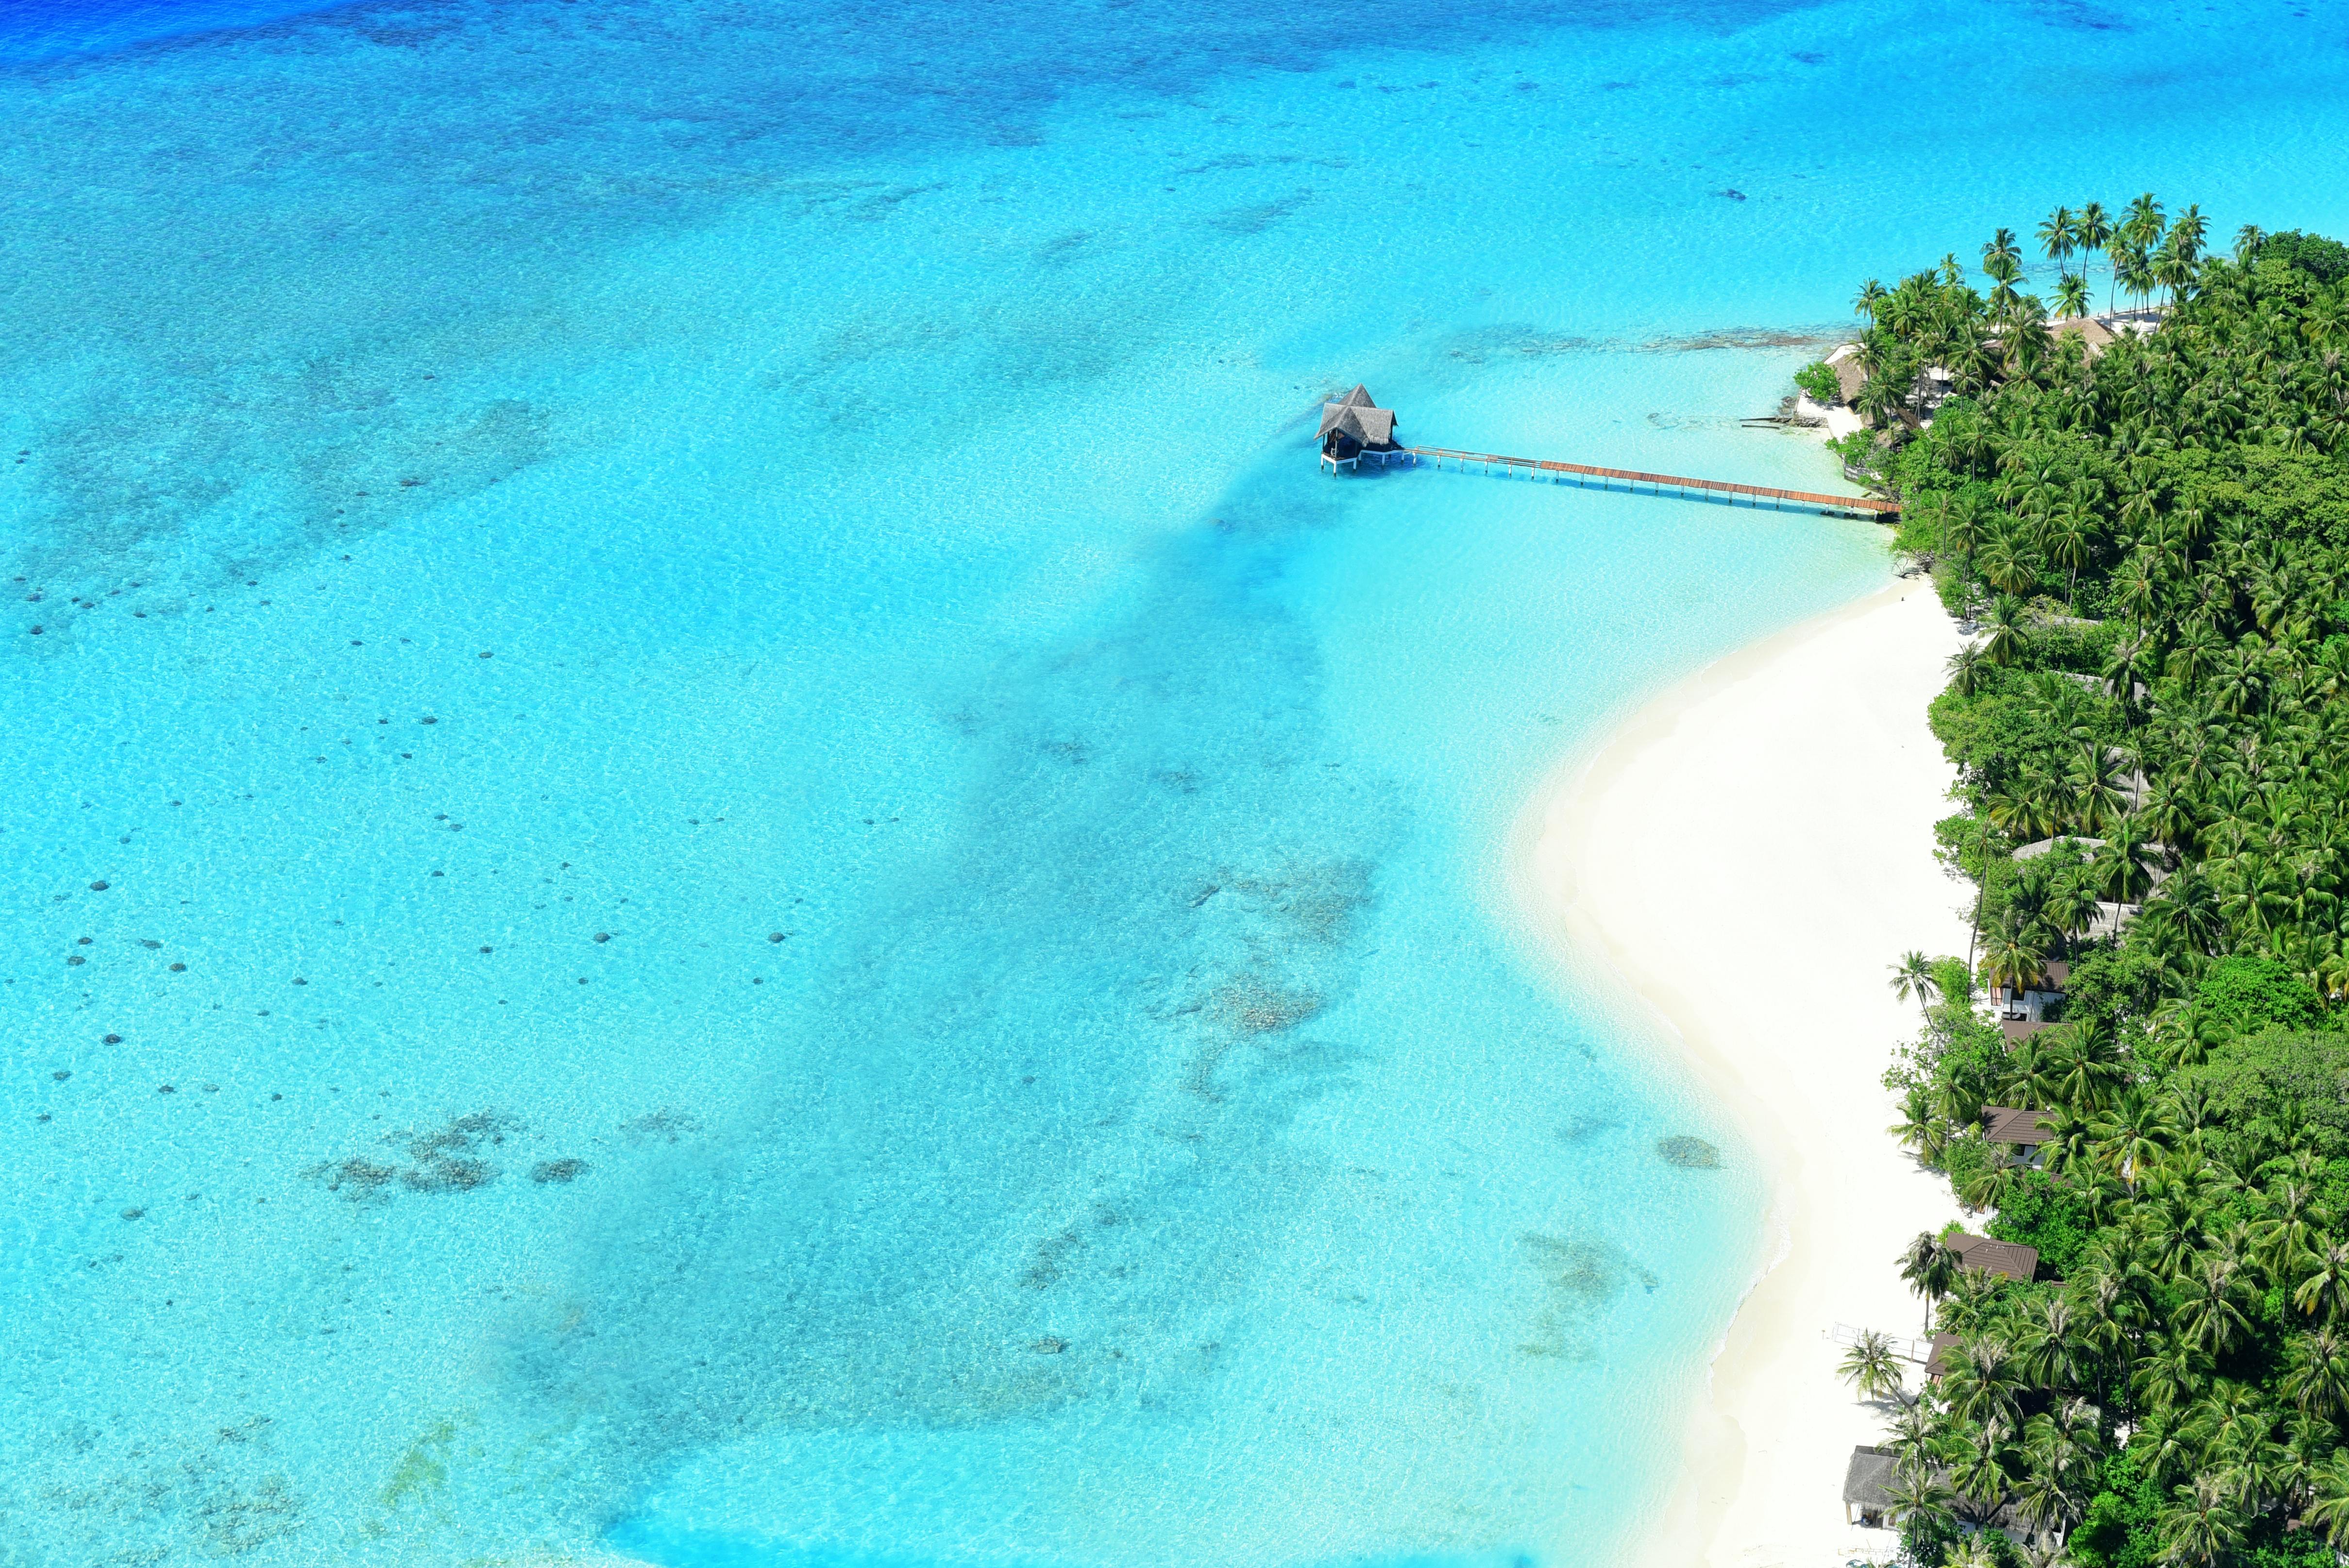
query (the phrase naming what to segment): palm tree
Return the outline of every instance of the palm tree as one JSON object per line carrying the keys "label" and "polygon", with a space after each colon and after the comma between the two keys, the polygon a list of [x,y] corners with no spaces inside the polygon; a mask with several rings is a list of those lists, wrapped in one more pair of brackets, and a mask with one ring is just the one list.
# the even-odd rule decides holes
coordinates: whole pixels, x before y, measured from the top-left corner
{"label": "palm tree", "polygon": [[2080,274],[2065,273],[2060,280],[2055,292],[2055,314],[2060,318],[2071,319],[2085,316],[2088,311],[2090,300],[2089,288],[2085,269]]}
{"label": "palm tree", "polygon": [[2166,1109],[2139,1085],[2126,1088],[2112,1109],[2095,1121],[2095,1131],[2105,1163],[2135,1192],[2137,1177],[2163,1156],[2176,1133]]}
{"label": "palm tree", "polygon": [[[2051,1041],[2042,1038],[2027,1038],[2014,1045],[2006,1058],[2006,1071],[1997,1085],[2000,1103],[2033,1109],[2051,1109],[2057,1104],[2059,1074]],[[1966,1199],[1971,1208],[1993,1206]]]}
{"label": "palm tree", "polygon": [[2127,814],[2128,801],[2114,766],[2101,744],[2087,742],[2077,748],[2067,769],[2065,781],[2070,789],[2075,819],[2083,833],[2095,835]]}
{"label": "palm tree", "polygon": [[2308,1524],[2323,1531],[2327,1541],[2337,1549],[2349,1544],[2349,1449],[2337,1449],[2316,1467],[2313,1479],[2313,1500],[2303,1515]]}
{"label": "palm tree", "polygon": [[1902,1120],[1886,1129],[1904,1147],[1908,1148],[1926,1165],[1938,1167],[1946,1153],[1949,1133],[1947,1122],[1933,1111],[1931,1093],[1920,1084],[1909,1088],[1902,1099]]}
{"label": "palm tree", "polygon": [[1945,516],[1949,545],[1962,555],[1971,554],[1990,525],[1992,512],[1979,492],[1970,490],[1961,493]]}
{"label": "palm tree", "polygon": [[1889,1394],[1898,1398],[1904,1391],[1903,1376],[1889,1336],[1871,1330],[1863,1331],[1838,1365],[1838,1377],[1854,1385],[1861,1399],[1878,1399]]}
{"label": "palm tree", "polygon": [[2108,215],[2099,202],[2091,201],[2085,204],[2075,219],[2075,242],[2084,254],[2083,280],[2086,274],[2085,253],[2105,252],[2114,237],[2114,229]]}
{"label": "palm tree", "polygon": [[1910,387],[1883,371],[1870,371],[1851,401],[1853,408],[1872,428],[1888,428],[1908,411]]}
{"label": "palm tree", "polygon": [[2126,796],[2121,797],[2121,810],[2106,817],[2102,829],[2106,842],[2095,850],[2089,869],[2100,894],[2113,902],[2125,904],[2138,902],[2151,887],[2153,853],[2146,824],[2136,812],[2127,810]]}
{"label": "palm tree", "polygon": [[2323,1420],[2337,1422],[2349,1408],[2349,1339],[2329,1324],[2311,1334],[2296,1335],[2291,1338],[2287,1353],[2290,1369],[2282,1384],[2282,1392],[2299,1408]]}
{"label": "palm tree", "polygon": [[2170,239],[2178,255],[2189,268],[2201,259],[2203,243],[2206,234],[2206,222],[2199,211],[2199,203],[2187,205],[2171,223]]}
{"label": "palm tree", "polygon": [[1909,511],[1915,515],[1934,524],[1935,545],[1931,551],[1915,552],[1929,570],[1942,555],[1946,542],[1950,512],[1953,504],[1951,496],[1946,491],[1935,491],[1912,503]]}
{"label": "palm tree", "polygon": [[2038,227],[2037,235],[2044,255],[2058,263],[2060,272],[2068,276],[2067,261],[2073,253],[2077,241],[2076,220],[2067,207],[2059,205]]}
{"label": "palm tree", "polygon": [[1920,950],[1909,950],[1892,968],[1890,988],[1901,1001],[1916,999],[1930,1024],[1930,1004],[1938,996],[1939,985],[1933,975],[1931,963]]}
{"label": "palm tree", "polygon": [[2177,232],[2173,231],[2171,236],[2152,253],[2148,264],[2153,280],[2168,289],[2172,304],[2186,299],[2197,275],[2196,266],[2177,242]]}
{"label": "palm tree", "polygon": [[2059,1389],[2079,1387],[2085,1375],[2085,1363],[2074,1325],[2072,1303],[2061,1295],[2050,1295],[2038,1302],[2024,1316],[2017,1342],[2017,1363],[2022,1373],[2039,1387]]}
{"label": "palm tree", "polygon": [[2233,1550],[2242,1537],[2244,1523],[2232,1505],[2228,1488],[2220,1476],[2202,1475],[2173,1491],[2177,1501],[2161,1511],[2159,1525],[2164,1544],[2162,1561],[2180,1568],[2196,1568],[2217,1562]]}
{"label": "palm tree", "polygon": [[2292,1293],[2292,1303],[2305,1314],[2332,1320],[2340,1317],[2349,1306],[2349,1244],[2327,1240],[2311,1248],[2307,1265],[2310,1271]]}
{"label": "palm tree", "polygon": [[2271,1275],[2281,1279],[2292,1276],[2323,1243],[2322,1227],[2331,1218],[2324,1208],[2316,1202],[2313,1187],[2306,1181],[2287,1179],[2272,1186],[2262,1206],[2261,1217],[2252,1226],[2256,1260]]}
{"label": "palm tree", "polygon": [[2151,192],[2146,192],[2132,201],[2121,222],[2121,237],[2136,250],[2148,250],[2161,241],[2166,226],[2161,204]]}
{"label": "palm tree", "polygon": [[2002,1387],[2020,1377],[2018,1370],[2007,1362],[2009,1349],[2002,1337],[2005,1326],[2002,1319],[1994,1325],[1992,1320],[2002,1306],[2002,1279],[1986,1270],[1961,1268],[1941,1300],[1937,1318],[1938,1331],[1958,1336],[1970,1341],[1979,1340],[1984,1355],[1996,1352]]}
{"label": "palm tree", "polygon": [[2192,1343],[2182,1336],[2169,1336],[2154,1337],[2137,1358],[2130,1377],[2130,1387],[2141,1408],[2159,1415],[2189,1403],[2207,1377],[2210,1363]]}
{"label": "palm tree", "polygon": [[1887,1489],[1888,1516],[1908,1535],[1913,1524],[1930,1532],[1935,1527],[1946,1528],[1954,1522],[1951,1509],[1955,1495],[1940,1474],[1904,1467],[1897,1473],[1894,1483]]}
{"label": "palm tree", "polygon": [[2109,1026],[2102,1018],[2085,1017],[2063,1025],[2064,1043],[2056,1051],[2052,1066],[2055,1075],[2055,1099],[2058,1104],[2084,1111],[2101,1110],[2112,1099],[2127,1077]]}
{"label": "palm tree", "polygon": [[2256,224],[2245,224],[2239,229],[2235,242],[2235,253],[2238,263],[2247,266],[2254,261],[2260,248],[2266,239],[2265,232]]}
{"label": "palm tree", "polygon": [[2052,1544],[2081,1519],[2096,1475],[2099,1445],[2095,1412],[2082,1400],[2071,1400],[2057,1414],[2035,1416],[2026,1426],[2026,1471],[2016,1490],[2016,1508],[2035,1536]]}
{"label": "palm tree", "polygon": [[[2053,1112],[2043,1130],[2044,1140],[2041,1146],[2043,1166],[2050,1175],[2063,1179],[2075,1188],[2093,1191],[2101,1174],[2095,1162],[2092,1126],[2080,1109],[2068,1107]],[[2067,1080],[2073,1064],[2064,1064]]]}
{"label": "palm tree", "polygon": [[1985,679],[1984,671],[1988,664],[1980,643],[1967,642],[1944,663],[1949,687],[1963,697],[1974,695]]}
{"label": "palm tree", "polygon": [[2002,227],[1996,230],[1992,240],[1982,247],[1984,273],[2002,284],[2010,284],[2021,275],[2020,252],[2013,231]]}
{"label": "palm tree", "polygon": [[2079,568],[2087,564],[2095,542],[2097,524],[2094,511],[2085,505],[2074,501],[2051,514],[2041,532],[2042,548],[2052,564],[2068,570],[2066,605],[2069,610],[2075,601]]}
{"label": "palm tree", "polygon": [[1989,634],[1982,645],[1983,654],[1992,665],[2003,667],[2013,665],[2024,656],[2031,645],[2022,602],[2012,594],[2002,593],[1993,600],[1989,624]]}
{"label": "palm tree", "polygon": [[1995,933],[1985,944],[1982,967],[1984,978],[1992,985],[2019,991],[2032,988],[2044,972],[2045,957],[2044,949],[2026,932],[2009,924]]}
{"label": "palm tree", "polygon": [[2000,1410],[1965,1434],[1956,1453],[1951,1479],[1956,1491],[1978,1520],[1986,1522],[1996,1512],[2008,1490],[2017,1455],[2010,1438],[2013,1429],[2012,1416]]}
{"label": "palm tree", "polygon": [[1878,280],[1870,278],[1864,283],[1855,301],[1855,313],[1866,317],[1872,323],[1876,321],[1878,312],[1888,297],[1885,290]]}
{"label": "palm tree", "polygon": [[2140,301],[2147,299],[2159,283],[2147,251],[2131,245],[2120,250],[2114,259],[2115,276],[2120,287]]}
{"label": "palm tree", "polygon": [[2244,1290],[2237,1278],[2238,1265],[2223,1256],[2205,1257],[2191,1277],[2182,1283],[2178,1322],[2180,1332],[2215,1354],[2222,1353],[2240,1336],[2249,1331],[2249,1322],[2239,1303]]}
{"label": "palm tree", "polygon": [[2015,528],[2010,525],[1994,529],[1977,552],[1977,564],[1984,578],[1999,592],[2013,594],[2028,592],[2036,581],[2029,564],[2018,546]]}
{"label": "palm tree", "polygon": [[1930,1333],[1934,1307],[1959,1274],[1958,1255],[1931,1232],[1922,1232],[1912,1242],[1899,1258],[1899,1274],[1914,1293],[1920,1295],[1926,1303],[1925,1331]]}
{"label": "palm tree", "polygon": [[2147,1054],[2168,1070],[2199,1065],[2209,1058],[2209,1054],[2232,1037],[2232,1032],[2217,1014],[2195,1001],[2164,1003],[2152,1020],[2153,1035]]}

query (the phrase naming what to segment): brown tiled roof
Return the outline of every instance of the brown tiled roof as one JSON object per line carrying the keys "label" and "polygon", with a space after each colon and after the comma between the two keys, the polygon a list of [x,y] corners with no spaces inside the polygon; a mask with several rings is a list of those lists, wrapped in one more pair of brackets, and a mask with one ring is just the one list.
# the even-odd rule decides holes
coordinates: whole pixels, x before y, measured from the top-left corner
{"label": "brown tiled roof", "polygon": [[1987,1140],[2027,1148],[2034,1147],[2048,1140],[2052,1131],[2052,1119],[2043,1111],[1985,1106],[1982,1113]]}
{"label": "brown tiled roof", "polygon": [[1924,1369],[1927,1377],[1938,1377],[1947,1369],[1949,1356],[1960,1344],[1959,1336],[1950,1333],[1938,1333],[1931,1336]]}
{"label": "brown tiled roof", "polygon": [[1961,1233],[1948,1238],[1948,1245],[1956,1253],[1961,1268],[1984,1270],[1997,1276],[2028,1283],[2034,1275],[2039,1253],[2034,1248]]}
{"label": "brown tiled roof", "polygon": [[2044,1021],[2023,1019],[2002,1019],[2002,1027],[2006,1039],[2011,1043],[2018,1041],[2051,1026]]}

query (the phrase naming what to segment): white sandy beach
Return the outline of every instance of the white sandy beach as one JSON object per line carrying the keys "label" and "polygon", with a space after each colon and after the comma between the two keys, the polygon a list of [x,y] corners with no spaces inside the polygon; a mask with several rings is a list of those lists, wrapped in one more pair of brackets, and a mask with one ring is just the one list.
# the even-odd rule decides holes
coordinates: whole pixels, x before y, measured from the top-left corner
{"label": "white sandy beach", "polygon": [[1683,1477],[1643,1538],[1657,1568],[1820,1567],[1890,1553],[1892,1533],[1847,1525],[1839,1491],[1851,1447],[1878,1439],[1883,1419],[1835,1377],[1837,1324],[1917,1335],[1922,1309],[1897,1277],[1895,1255],[1916,1233],[1959,1216],[1944,1181],[1920,1171],[1885,1133],[1896,1106],[1879,1081],[1891,1045],[1914,1034],[1920,1015],[1888,989],[1888,967],[1902,951],[1964,952],[1963,892],[1932,859],[1931,823],[1946,813],[1950,772],[1924,717],[1960,637],[1920,578],[1734,655],[1653,702],[1559,780],[1521,833],[1518,892],[1577,969],[1603,964],[1678,1032],[1697,1073],[1743,1120],[1770,1169],[1774,1229],[1784,1250],[1738,1313],[1714,1363],[1709,1402],[1692,1424]]}

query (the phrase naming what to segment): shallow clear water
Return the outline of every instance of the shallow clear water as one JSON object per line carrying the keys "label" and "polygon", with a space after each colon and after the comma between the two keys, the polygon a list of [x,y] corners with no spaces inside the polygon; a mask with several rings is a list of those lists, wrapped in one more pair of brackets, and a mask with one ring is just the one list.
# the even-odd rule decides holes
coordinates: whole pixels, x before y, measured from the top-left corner
{"label": "shallow clear water", "polygon": [[[2343,28],[2288,6],[1364,4],[1342,18],[1262,5],[541,4],[295,8],[218,4],[0,7],[5,365],[5,777],[0,779],[0,986],[15,1178],[0,1189],[0,1562],[506,1563],[619,1549],[660,1563],[1599,1562],[1663,1487],[1707,1357],[1760,1254],[1764,1195],[1733,1137],[1644,1027],[1561,985],[1510,924],[1501,845],[1537,779],[1630,702],[1713,656],[1883,581],[1871,526],[1426,473],[1331,481],[1309,457],[1319,397],[1365,378],[1415,439],[1826,489],[1816,446],[1736,423],[1773,407],[1867,270],[1894,275],[2063,201],[2154,188],[2234,223],[2349,225]],[[1719,1170],[1673,1168],[1656,1141],[1686,1133],[1723,1148]]]}

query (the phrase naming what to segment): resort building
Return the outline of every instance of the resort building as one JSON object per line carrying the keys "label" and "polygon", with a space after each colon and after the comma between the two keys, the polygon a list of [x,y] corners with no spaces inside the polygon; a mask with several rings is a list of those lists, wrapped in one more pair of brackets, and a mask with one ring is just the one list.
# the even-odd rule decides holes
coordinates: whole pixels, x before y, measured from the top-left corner
{"label": "resort building", "polygon": [[2042,1147],[2052,1136],[2052,1119],[2043,1111],[2020,1109],[1985,1106],[1981,1113],[1987,1142],[2006,1147],[2020,1163],[2035,1166],[2039,1161]]}
{"label": "resort building", "polygon": [[1847,407],[1853,403],[1867,380],[1866,373],[1859,363],[1857,344],[1841,345],[1830,354],[1824,362],[1837,377],[1841,403]]}
{"label": "resort building", "polygon": [[[2040,985],[1993,985],[1991,998],[2011,1040],[2023,1037],[2052,1020],[2047,1016],[2063,999],[2068,978],[2068,962],[2051,959],[2044,965]],[[2027,1025],[2031,1027],[2016,1028],[2016,1025]]]}
{"label": "resort building", "polygon": [[1981,1270],[1998,1277],[2028,1284],[2034,1276],[2039,1255],[2035,1248],[1962,1233],[1945,1237],[1945,1244],[1956,1253],[1961,1269]]}
{"label": "resort building", "polygon": [[1871,1528],[1887,1528],[1887,1512],[1892,1506],[1892,1491],[1897,1480],[1898,1460],[1893,1450],[1880,1447],[1862,1446],[1853,1449],[1842,1491],[1847,1523]]}
{"label": "resort building", "polygon": [[1395,439],[1395,412],[1378,407],[1364,385],[1359,384],[1340,401],[1325,403],[1318,436],[1324,459],[1339,463],[1352,461],[1364,451],[1387,452],[1401,450]]}
{"label": "resort building", "polygon": [[2080,338],[2088,359],[2097,358],[2116,338],[2116,335],[2095,315],[2056,319],[2046,324],[2051,335],[2058,338],[2071,336]]}
{"label": "resort building", "polygon": [[[1842,1492],[1847,1524],[1874,1529],[1893,1529],[1894,1492],[1899,1484],[1899,1457],[1893,1449],[1878,1446],[1856,1446],[1848,1461]],[[2029,1533],[2020,1514],[2009,1502],[1983,1520],[1960,1518],[1959,1530],[1969,1536],[1985,1529],[1996,1529],[2020,1545]],[[1934,1466],[1932,1476],[1947,1486],[1951,1475],[1946,1466]]]}

